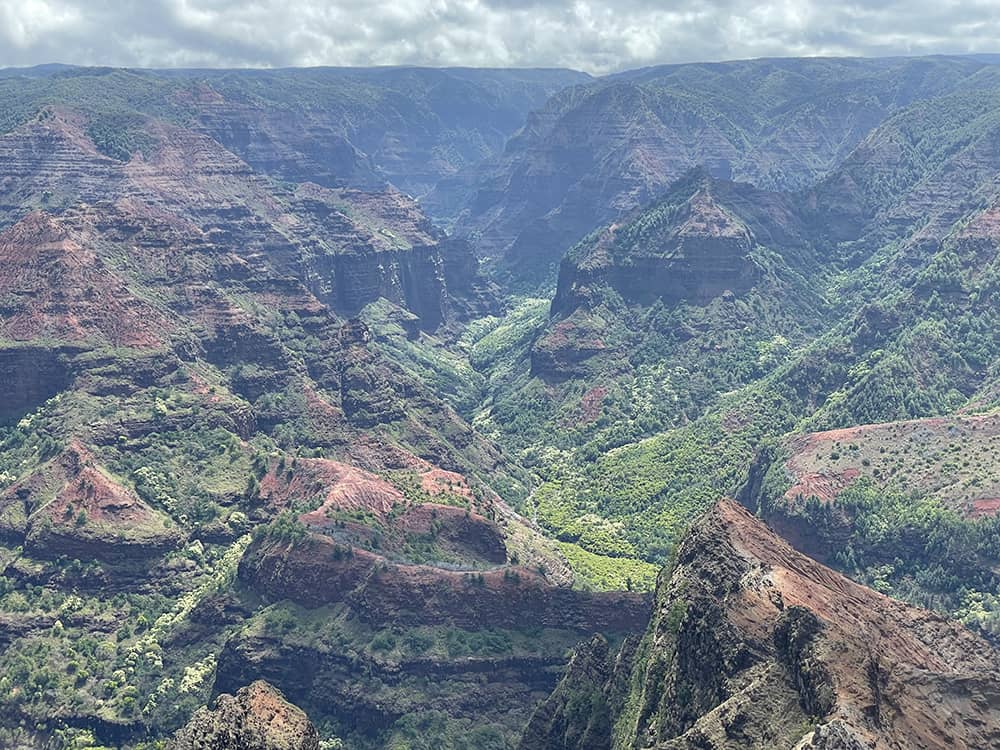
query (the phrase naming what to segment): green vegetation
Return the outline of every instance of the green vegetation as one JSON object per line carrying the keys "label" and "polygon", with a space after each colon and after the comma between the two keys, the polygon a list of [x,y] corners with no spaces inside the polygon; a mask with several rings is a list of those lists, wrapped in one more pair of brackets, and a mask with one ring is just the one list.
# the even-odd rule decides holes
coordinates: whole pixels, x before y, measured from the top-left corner
{"label": "green vegetation", "polygon": [[389,750],[483,750],[506,750],[509,746],[509,733],[505,728],[467,719],[455,719],[442,712],[430,711],[405,715],[394,725],[385,746]]}
{"label": "green vegetation", "polygon": [[564,555],[582,587],[598,591],[615,590],[652,591],[655,585],[660,566],[632,558],[612,557],[597,555],[573,543],[560,543],[559,550]]}
{"label": "green vegetation", "polygon": [[[0,597],[0,609],[26,621],[40,616],[54,622],[48,631],[36,631],[14,642],[0,654],[0,697],[11,714],[53,728],[82,711],[116,723],[142,722],[165,729],[174,728],[208,698],[211,685],[207,678],[222,643],[217,637],[174,651],[175,659],[164,662],[164,646],[169,647],[171,637],[187,626],[190,613],[201,600],[232,586],[236,566],[250,538],[243,539],[228,549],[199,550],[198,555],[183,555],[188,562],[199,561],[190,574],[191,591],[175,602],[160,594],[101,595],[68,593],[40,587],[19,588]],[[82,567],[79,560],[60,564],[66,574],[77,576]],[[83,742],[83,734],[66,740]]]}
{"label": "green vegetation", "polygon": [[835,503],[822,503],[813,496],[805,502],[800,512],[821,548],[831,549],[833,563],[846,573],[879,591],[918,605],[944,611],[963,620],[967,624],[997,634],[996,598],[1000,591],[1000,577],[996,572],[1000,559],[1000,516],[968,520],[935,498],[906,492],[900,488],[881,488],[867,478],[853,484],[838,497]]}
{"label": "green vegetation", "polygon": [[424,333],[415,336],[409,333],[392,318],[399,315],[412,315],[392,305],[383,298],[365,308],[362,317],[372,330],[376,344],[389,358],[403,366],[411,377],[425,384],[444,399],[458,412],[464,416],[470,416],[480,402],[484,378],[475,370],[462,352],[452,352],[443,341]]}
{"label": "green vegetation", "polygon": [[[492,629],[468,630],[447,626],[395,626],[378,629],[365,623],[345,605],[309,610],[285,602],[265,608],[242,627],[236,638],[268,642],[311,654],[317,674],[316,703],[341,695],[363,694],[368,702],[378,701],[398,717],[374,734],[358,731],[353,715],[329,716],[320,721],[322,734],[342,737],[346,746],[372,750],[376,748],[470,747],[473,740],[498,748],[510,748],[522,728],[509,717],[486,708],[477,719],[426,709],[428,702],[460,702],[481,689],[480,676],[473,670],[467,675],[453,668],[456,663],[474,664],[481,659],[521,660],[561,658],[580,638],[576,633],[525,626],[517,630]],[[347,675],[339,670],[340,655],[351,655],[355,667]],[[440,665],[448,665],[442,673],[430,677],[424,673]]]}
{"label": "green vegetation", "polygon": [[179,523],[197,525],[209,522],[224,514],[218,499],[240,496],[245,487],[250,469],[251,454],[236,436],[225,430],[217,428],[152,433],[135,440],[119,441],[106,449],[105,454],[110,465],[123,475],[131,478],[139,495],[149,503],[170,513]]}
{"label": "green vegetation", "polygon": [[127,162],[137,153],[151,156],[156,144],[153,137],[149,135],[145,127],[147,123],[141,116],[112,114],[93,118],[87,129],[87,134],[101,153],[119,161]]}

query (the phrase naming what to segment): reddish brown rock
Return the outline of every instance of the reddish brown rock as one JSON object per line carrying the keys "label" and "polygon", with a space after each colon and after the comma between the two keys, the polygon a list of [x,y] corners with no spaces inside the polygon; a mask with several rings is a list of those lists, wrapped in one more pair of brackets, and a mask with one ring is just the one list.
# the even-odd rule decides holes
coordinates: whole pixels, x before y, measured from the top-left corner
{"label": "reddish brown rock", "polygon": [[642,595],[623,592],[591,593],[551,585],[536,573],[516,566],[484,571],[452,571],[425,565],[393,564],[365,549],[350,548],[315,533],[296,543],[266,540],[252,544],[240,565],[240,579],[273,599],[290,599],[311,608],[346,601],[366,621],[375,624],[393,622],[408,625],[448,623],[462,628],[519,627],[529,621],[535,626],[568,629],[584,633],[601,632],[634,633],[646,619],[647,599]]}
{"label": "reddish brown rock", "polygon": [[[796,551],[738,504],[724,500],[698,520],[678,550],[676,565],[660,578],[651,626],[635,654],[621,654],[631,661],[632,678],[626,695],[609,677],[599,693],[611,715],[603,746],[690,749],[708,747],[749,748],[879,748],[975,749],[996,747],[1000,741],[1000,652],[952,620],[889,598],[857,584]],[[536,730],[560,725],[558,703],[551,706]],[[587,675],[613,673],[607,665]]]}
{"label": "reddish brown rock", "polygon": [[231,695],[219,695],[212,709],[200,708],[184,728],[180,729],[167,746],[171,750],[319,750],[319,737],[317,731],[304,712],[284,699],[281,693],[266,682],[257,681]]}

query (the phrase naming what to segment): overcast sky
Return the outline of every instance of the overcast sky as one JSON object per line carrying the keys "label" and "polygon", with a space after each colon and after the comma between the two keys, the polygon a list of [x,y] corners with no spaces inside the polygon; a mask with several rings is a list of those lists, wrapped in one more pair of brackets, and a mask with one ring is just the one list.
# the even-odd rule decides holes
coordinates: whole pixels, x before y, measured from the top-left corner
{"label": "overcast sky", "polygon": [[877,55],[1000,51],[1000,0],[863,0],[859,2],[812,0],[757,2],[743,0],[230,0],[0,0],[0,67],[56,62],[130,66],[205,66],[244,67],[403,64],[494,66],[566,66],[598,73],[658,63],[802,55]]}

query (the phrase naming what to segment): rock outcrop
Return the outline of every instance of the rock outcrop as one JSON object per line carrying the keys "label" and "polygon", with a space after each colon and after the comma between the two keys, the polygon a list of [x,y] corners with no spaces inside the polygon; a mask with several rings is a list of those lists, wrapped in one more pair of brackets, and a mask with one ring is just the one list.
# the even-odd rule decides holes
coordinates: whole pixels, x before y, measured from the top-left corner
{"label": "rock outcrop", "polygon": [[671,306],[684,301],[694,304],[704,304],[726,292],[739,295],[751,288],[764,273],[753,257],[757,241],[748,226],[717,201],[707,182],[678,204],[670,200],[652,207],[623,225],[613,224],[573,250],[562,264],[558,287],[552,306],[553,314],[565,313],[586,302],[603,286],[610,287],[630,303],[648,305],[658,299]]}
{"label": "rock outcrop", "polygon": [[622,647],[620,656],[615,659],[605,638],[599,635],[577,647],[562,679],[556,689],[535,711],[521,739],[518,750],[601,750],[609,746],[612,729],[611,706],[622,700],[621,691],[626,688],[627,670],[620,668],[628,664],[628,657],[634,649],[636,640],[631,639]]}
{"label": "rock outcrop", "polygon": [[791,548],[738,504],[724,500],[699,520],[679,548],[675,565],[661,574],[652,624],[631,659],[631,687],[624,697],[615,687],[610,657],[600,658],[573,682],[571,669],[565,682],[536,715],[522,746],[533,747],[553,726],[569,727],[568,693],[593,694],[595,683],[605,682],[599,698],[610,706],[613,730],[591,747],[658,748],[986,748],[1000,743],[1000,655],[992,646],[953,622],[886,597],[850,581]]}
{"label": "rock outcrop", "polygon": [[[629,374],[640,350],[656,350],[656,357],[680,365],[688,356],[704,361],[706,350],[724,351],[746,345],[747,339],[770,340],[796,336],[823,302],[799,280],[816,268],[816,258],[798,209],[787,196],[712,177],[703,169],[693,169],[675,182],[658,200],[597,231],[571,248],[561,262],[556,292],[550,308],[551,322],[531,347],[531,372],[549,384],[579,378],[596,386]],[[740,328],[742,337],[732,335]]]}
{"label": "rock outcrop", "polygon": [[[428,716],[444,717],[466,727],[500,729],[506,746],[512,744],[538,702],[554,688],[565,666],[565,649],[572,647],[573,634],[563,631],[546,631],[547,643],[533,654],[479,653],[452,657],[433,654],[402,658],[387,654],[340,650],[336,643],[303,645],[300,637],[258,633],[237,635],[226,642],[217,666],[215,688],[225,692],[248,680],[263,678],[281,687],[283,692],[313,714],[334,722],[337,732],[387,747],[395,724],[405,717]],[[399,644],[428,638],[428,630],[386,629]],[[497,628],[487,636],[500,643],[519,634]],[[474,641],[477,634],[456,629],[448,632],[452,638]],[[319,612],[326,617],[336,617],[336,610]]]}
{"label": "rock outcrop", "polygon": [[167,745],[169,750],[320,750],[319,737],[316,729],[300,709],[286,701],[279,691],[263,681],[257,681],[231,695],[223,694],[218,697],[213,708],[200,708],[184,728],[180,729]]}
{"label": "rock outcrop", "polygon": [[29,215],[0,235],[0,298],[5,299],[7,308],[0,324],[0,337],[18,342],[45,339],[81,345],[107,344],[113,346],[141,348],[158,348],[174,327],[163,314],[129,290],[126,279],[112,272],[96,252],[72,236],[69,228],[48,214],[37,212]]}

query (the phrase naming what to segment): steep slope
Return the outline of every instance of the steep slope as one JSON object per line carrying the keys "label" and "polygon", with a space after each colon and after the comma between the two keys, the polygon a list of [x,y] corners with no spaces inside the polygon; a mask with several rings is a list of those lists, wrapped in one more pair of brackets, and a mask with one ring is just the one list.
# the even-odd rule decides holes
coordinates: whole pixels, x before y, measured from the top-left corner
{"label": "steep slope", "polygon": [[966,82],[971,89],[979,85],[978,73],[990,70],[990,61],[968,58],[864,60],[767,60],[660,67],[623,74],[557,93],[510,142],[493,169],[482,174],[463,217],[462,231],[475,238],[481,255],[493,259],[502,277],[517,288],[532,289],[552,278],[561,253],[595,227],[615,220],[656,198],[664,188],[694,166],[703,166],[716,176],[749,182],[763,189],[802,189],[835,168],[868,134],[889,116],[917,101],[944,94]]}
{"label": "steep slope", "polygon": [[[586,593],[554,585],[540,574],[543,558],[531,568],[523,550],[516,564],[481,557],[482,533],[489,523],[472,515],[479,531],[437,507],[434,529],[424,539],[451,539],[451,553],[443,560],[424,554],[425,563],[400,562],[391,545],[380,542],[375,549],[347,539],[342,528],[314,527],[312,533],[289,535],[273,529],[252,544],[240,564],[239,579],[272,604],[247,619],[227,640],[217,663],[215,690],[226,691],[260,676],[278,686],[353,748],[381,748],[419,737],[423,742],[446,746],[472,731],[483,742],[510,748],[537,703],[559,681],[567,651],[581,636],[599,632],[615,642],[642,631],[648,619],[648,598],[629,592]],[[463,550],[457,563],[454,550]]]}
{"label": "steep slope", "polygon": [[[474,727],[481,740],[509,748],[537,702],[558,681],[568,649],[583,635],[600,632],[615,641],[641,631],[648,619],[649,597],[627,592],[588,593],[567,587],[572,577],[555,548],[494,496],[472,491],[462,476],[420,467],[407,475],[391,474],[396,484],[347,466],[316,459],[300,459],[272,466],[260,479],[257,503],[250,505],[249,517],[275,518],[269,526],[259,528],[237,567],[246,608],[218,655],[214,691],[230,691],[252,679],[263,678],[276,685],[352,748],[390,747],[417,732],[425,743],[448,744]],[[226,619],[215,614],[200,626],[205,630],[220,629]]]}
{"label": "steep slope", "polygon": [[[611,378],[592,378],[614,360],[619,371],[631,364],[634,375],[646,364],[669,361],[675,369],[669,380],[685,410],[698,410],[711,395],[695,384],[679,382],[677,369],[707,368],[717,393],[763,373],[742,371],[738,361],[778,338],[791,342],[804,340],[822,314],[823,302],[818,293],[821,269],[793,204],[784,196],[756,190],[749,186],[715,180],[697,169],[672,185],[660,200],[595,233],[571,249],[564,258],[546,332],[531,345],[532,374],[548,382],[589,376],[609,390]],[[603,327],[595,319],[604,321],[602,339],[591,342],[587,330]],[[726,338],[738,329],[741,343]],[[721,361],[710,362],[714,350]]]}
{"label": "steep slope", "polygon": [[[578,655],[564,682],[535,716],[521,747],[655,748],[861,748],[865,747],[984,748],[1000,743],[998,675],[1000,652],[959,626],[934,614],[907,606],[859,586],[797,552],[739,505],[725,500],[700,518],[679,548],[675,564],[661,575],[653,621],[638,649],[620,654],[632,666],[624,696],[605,646],[594,642]],[[553,730],[584,737],[578,742],[561,745],[558,737],[547,738]],[[598,729],[590,719],[602,710],[608,717]],[[576,710],[581,696],[590,700],[591,712]]]}
{"label": "steep slope", "polygon": [[893,237],[920,230],[919,237],[940,237],[959,217],[989,201],[995,190],[995,165],[997,161],[997,106],[1000,95],[1000,78],[995,68],[985,69],[959,84],[956,90],[916,103],[895,114],[870,133],[844,160],[811,190],[808,199],[815,210],[820,232],[840,244],[839,254],[857,263]]}
{"label": "steep slope", "polygon": [[604,281],[630,302],[648,304],[659,298],[672,307],[683,300],[703,304],[726,292],[742,294],[756,282],[763,269],[753,262],[750,254],[756,241],[750,229],[720,204],[713,195],[711,181],[707,180],[679,205],[662,202],[653,210],[673,214],[657,222],[651,213],[622,231],[614,224],[585,249],[575,248],[567,258],[566,271],[561,277],[553,304],[553,313],[566,312],[585,301],[587,286]]}
{"label": "steep slope", "polygon": [[[413,201],[394,190],[330,190],[306,183],[291,191],[254,172],[247,164],[209,138],[159,120],[143,120],[148,154],[124,163],[100,153],[88,134],[97,114],[46,108],[34,119],[0,138],[0,152],[6,155],[0,175],[13,202],[0,215],[2,224],[14,224],[32,209],[54,214],[83,204],[120,204],[126,211],[161,210],[173,215],[171,230],[176,233],[196,228],[208,242],[228,247],[245,262],[259,263],[263,252],[279,271],[301,279],[325,304],[348,316],[382,296],[413,309],[426,329],[435,329],[450,314],[446,275],[451,272],[456,294],[472,283],[475,272],[462,269],[451,259],[464,250],[435,230]],[[60,179],[62,174],[98,176],[95,183]],[[243,247],[232,247],[238,237]]]}
{"label": "steep slope", "polygon": [[7,302],[0,335],[4,340],[23,341],[50,339],[68,343],[83,344],[98,342],[104,345],[154,349],[164,345],[163,334],[168,334],[173,326],[164,315],[129,291],[127,281],[116,274],[93,250],[83,247],[53,216],[39,212],[30,215],[2,235],[0,251],[3,267],[0,290]]}
{"label": "steep slope", "polygon": [[886,593],[957,615],[962,621],[995,638],[1000,631],[995,595],[1000,586],[996,570],[1000,524],[996,500],[996,412],[885,423],[789,436],[773,448],[760,451],[742,498],[801,550]]}
{"label": "steep slope", "polygon": [[[286,179],[324,183],[365,185],[366,171],[389,181],[411,195],[423,197],[442,180],[499,152],[507,138],[521,126],[527,114],[564,87],[589,80],[586,74],[561,69],[434,69],[401,67],[397,68],[266,71],[231,71],[218,75],[194,72],[190,75],[218,93],[217,98],[199,94],[198,116],[208,132],[260,170]],[[433,202],[434,214],[446,217],[455,209],[448,200]]]}

